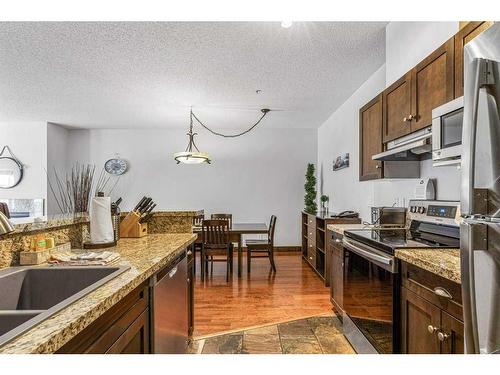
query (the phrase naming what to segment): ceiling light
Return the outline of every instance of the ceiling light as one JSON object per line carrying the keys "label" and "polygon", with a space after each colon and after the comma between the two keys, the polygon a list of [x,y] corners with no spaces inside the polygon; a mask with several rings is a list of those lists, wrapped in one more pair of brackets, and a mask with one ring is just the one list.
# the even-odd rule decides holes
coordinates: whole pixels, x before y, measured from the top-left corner
{"label": "ceiling light", "polygon": [[177,164],[181,163],[190,164],[200,164],[205,163],[210,164],[211,162],[209,154],[200,152],[194,141],[194,136],[198,134],[193,132],[193,114],[191,109],[190,116],[190,126],[189,131],[187,134],[189,138],[188,145],[185,151],[176,153],[174,154],[174,158],[177,162]]}
{"label": "ceiling light", "polygon": [[281,24],[282,27],[285,28],[290,28],[292,25],[292,21],[282,21]]}

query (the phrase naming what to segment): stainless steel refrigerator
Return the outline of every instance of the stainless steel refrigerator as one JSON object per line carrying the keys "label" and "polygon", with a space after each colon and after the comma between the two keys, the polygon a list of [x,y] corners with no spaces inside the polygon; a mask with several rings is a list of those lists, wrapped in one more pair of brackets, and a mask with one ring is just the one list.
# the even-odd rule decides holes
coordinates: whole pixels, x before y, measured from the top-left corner
{"label": "stainless steel refrigerator", "polygon": [[500,23],[496,23],[464,47],[464,117],[462,139],[462,165],[461,214],[464,220],[461,226],[461,270],[465,331],[465,344],[467,353],[500,353]]}

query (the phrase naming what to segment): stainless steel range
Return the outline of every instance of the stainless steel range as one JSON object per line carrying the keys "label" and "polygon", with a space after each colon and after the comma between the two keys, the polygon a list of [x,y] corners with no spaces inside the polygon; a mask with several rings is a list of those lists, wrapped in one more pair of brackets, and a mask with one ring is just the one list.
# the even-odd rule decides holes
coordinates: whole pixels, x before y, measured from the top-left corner
{"label": "stainless steel range", "polygon": [[408,210],[408,226],[404,229],[365,229],[345,231],[343,240],[344,252],[344,285],[343,294],[344,308],[343,325],[344,333],[358,353],[400,353],[399,326],[399,294],[400,284],[398,262],[395,258],[395,250],[400,249],[411,249],[444,247],[458,248],[460,241],[460,226],[459,202],[445,201],[410,200]]}

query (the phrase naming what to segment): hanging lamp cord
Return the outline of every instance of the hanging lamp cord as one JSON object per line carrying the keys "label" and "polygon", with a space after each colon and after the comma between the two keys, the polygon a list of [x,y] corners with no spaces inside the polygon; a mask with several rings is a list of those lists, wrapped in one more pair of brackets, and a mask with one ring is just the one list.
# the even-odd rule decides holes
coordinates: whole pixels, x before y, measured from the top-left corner
{"label": "hanging lamp cord", "polygon": [[211,129],[201,122],[193,112],[191,109],[191,117],[195,119],[201,126],[213,134],[221,137],[228,138],[235,138],[246,134],[253,130],[264,118],[270,111],[270,109],[261,109],[262,115],[257,122],[248,129],[240,133],[236,134],[223,134],[215,131]]}

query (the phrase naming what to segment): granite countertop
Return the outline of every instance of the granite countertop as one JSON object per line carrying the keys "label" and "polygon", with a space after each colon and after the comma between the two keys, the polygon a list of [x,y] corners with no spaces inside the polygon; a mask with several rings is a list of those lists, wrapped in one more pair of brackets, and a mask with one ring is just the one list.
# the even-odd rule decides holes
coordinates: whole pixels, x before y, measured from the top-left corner
{"label": "granite countertop", "polygon": [[335,232],[342,235],[345,230],[362,229],[366,229],[371,228],[374,226],[372,225],[367,224],[363,224],[359,223],[361,224],[328,224],[327,227],[328,230]]}
{"label": "granite countertop", "polygon": [[119,252],[121,256],[119,266],[130,266],[128,270],[54,315],[16,338],[0,347],[0,353],[53,353],[72,338],[93,322],[135,288],[155,273],[165,267],[184,249],[195,240],[196,235],[189,233],[181,233],[177,234],[151,234],[145,237],[136,239],[128,238],[120,240],[117,246],[106,250]]}
{"label": "granite countertop", "polygon": [[460,268],[460,249],[445,249],[420,248],[416,249],[397,249],[394,256],[406,262],[433,273],[443,277],[456,283],[461,283]]}

